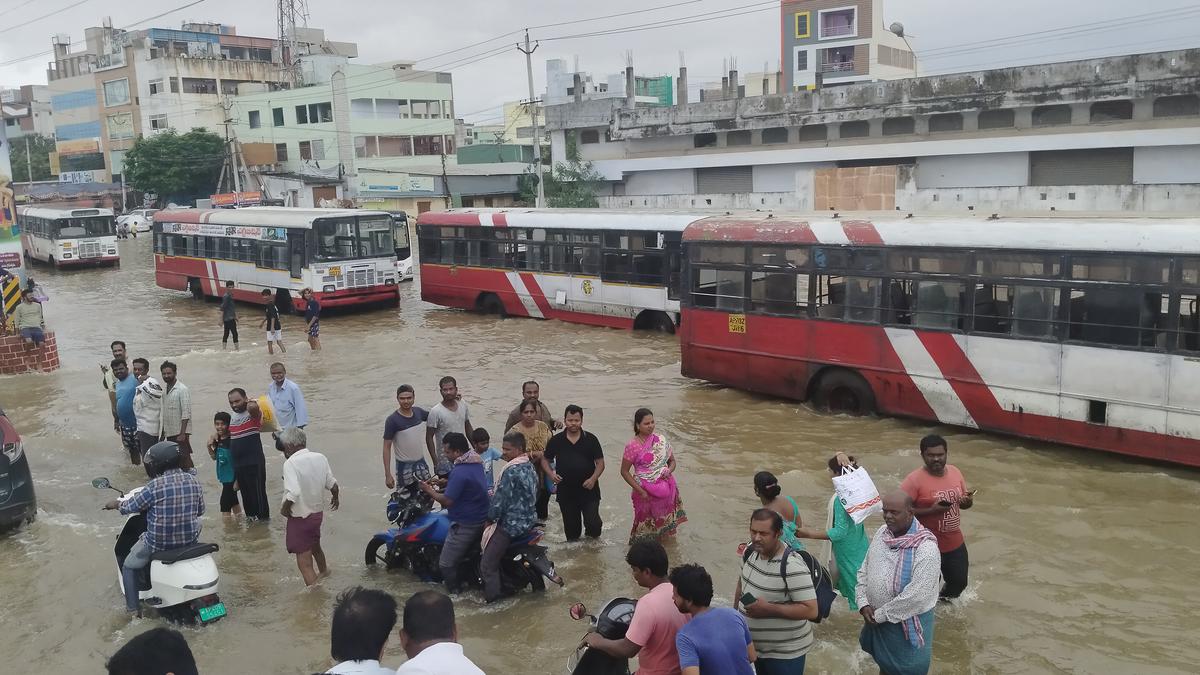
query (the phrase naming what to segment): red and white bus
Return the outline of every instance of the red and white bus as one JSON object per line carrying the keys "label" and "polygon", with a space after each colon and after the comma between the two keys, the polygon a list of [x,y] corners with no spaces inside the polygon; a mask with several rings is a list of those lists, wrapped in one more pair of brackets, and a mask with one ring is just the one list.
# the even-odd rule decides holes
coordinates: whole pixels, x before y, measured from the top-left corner
{"label": "red and white bus", "polygon": [[119,265],[119,256],[113,211],[109,209],[84,208],[18,207],[17,218],[21,233],[24,253],[28,260],[45,262],[58,268],[82,266]]}
{"label": "red and white bus", "polygon": [[673,332],[678,323],[681,262],[680,244],[684,227],[704,216],[669,212],[643,213],[620,211],[533,209],[461,209],[420,214],[417,226],[422,299],[435,304],[499,314],[561,320],[620,328],[645,328]]}
{"label": "red and white bus", "polygon": [[384,302],[397,305],[399,301],[391,216],[385,212],[345,209],[307,209],[276,207],[253,207],[237,209],[187,210],[163,211],[156,214],[153,223],[156,281],[160,287],[191,292],[195,297],[222,296],[226,281],[234,281],[234,299],[262,304],[262,289],[272,290],[281,312],[301,307],[300,292],[309,287],[324,307],[332,307]]}
{"label": "red and white bus", "polygon": [[686,282],[681,333],[683,375],[851,412],[903,416],[1200,467],[1200,219],[957,218],[849,220],[756,215],[700,219],[685,231]]}

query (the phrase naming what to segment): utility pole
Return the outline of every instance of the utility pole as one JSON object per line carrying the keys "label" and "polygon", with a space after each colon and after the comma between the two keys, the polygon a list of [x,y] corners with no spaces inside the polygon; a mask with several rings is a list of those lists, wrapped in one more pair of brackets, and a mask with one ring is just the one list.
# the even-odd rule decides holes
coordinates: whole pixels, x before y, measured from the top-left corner
{"label": "utility pole", "polygon": [[538,121],[537,101],[535,97],[532,69],[532,55],[540,44],[536,43],[531,46],[528,28],[525,29],[524,48],[518,43],[517,49],[526,55],[530,112],[532,121],[532,130],[534,142],[534,159],[537,176],[537,193],[535,207],[540,208],[544,207],[545,201],[542,159],[541,154],[541,138]]}
{"label": "utility pole", "polygon": [[32,187],[33,182],[32,177],[31,152],[31,135],[24,136],[27,171],[27,200],[31,200],[33,192]]}

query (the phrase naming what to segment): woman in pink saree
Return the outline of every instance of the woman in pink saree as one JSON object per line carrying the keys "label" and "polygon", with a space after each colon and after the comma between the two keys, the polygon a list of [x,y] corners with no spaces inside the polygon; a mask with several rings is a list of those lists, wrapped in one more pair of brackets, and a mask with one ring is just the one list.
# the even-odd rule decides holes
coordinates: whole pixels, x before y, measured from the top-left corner
{"label": "woman in pink saree", "polygon": [[687,520],[674,476],[676,461],[670,444],[661,436],[654,433],[655,423],[652,411],[643,408],[636,411],[634,419],[635,436],[625,447],[621,465],[621,475],[633,490],[631,497],[634,509],[634,522],[631,532],[631,541],[642,535],[652,535],[658,537],[676,534],[677,527]]}

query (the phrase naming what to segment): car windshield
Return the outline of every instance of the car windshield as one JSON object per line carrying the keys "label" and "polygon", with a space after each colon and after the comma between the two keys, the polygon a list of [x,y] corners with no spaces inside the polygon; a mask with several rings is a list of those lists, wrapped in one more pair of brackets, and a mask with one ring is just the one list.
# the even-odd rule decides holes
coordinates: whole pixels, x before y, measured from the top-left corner
{"label": "car windshield", "polygon": [[114,233],[113,221],[107,217],[90,217],[88,218],[74,218],[57,220],[58,233],[57,238],[66,238],[89,237],[110,235]]}

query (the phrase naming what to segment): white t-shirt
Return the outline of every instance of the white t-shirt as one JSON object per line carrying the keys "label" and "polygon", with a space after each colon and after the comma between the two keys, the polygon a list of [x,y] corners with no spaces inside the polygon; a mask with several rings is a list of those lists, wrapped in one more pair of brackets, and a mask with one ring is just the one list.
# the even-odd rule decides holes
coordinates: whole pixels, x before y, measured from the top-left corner
{"label": "white t-shirt", "polygon": [[283,466],[284,490],[284,501],[292,501],[292,516],[302,518],[314,513],[325,511],[325,492],[337,484],[325,455],[302,448],[286,460]]}
{"label": "white t-shirt", "polygon": [[464,655],[462,645],[455,643],[447,642],[433,644],[425,649],[397,669],[397,675],[486,675],[483,671],[476,666]]}
{"label": "white t-shirt", "polygon": [[366,660],[364,661],[346,661],[338,664],[326,672],[330,674],[345,675],[394,675],[395,671],[380,665],[379,661],[375,660]]}
{"label": "white t-shirt", "polygon": [[469,409],[465,401],[458,400],[456,410],[451,410],[447,408],[440,402],[431,409],[426,423],[427,427],[435,430],[435,449],[439,463],[445,461],[445,454],[442,448],[444,437],[450,432],[465,433],[465,425],[469,418]]}

